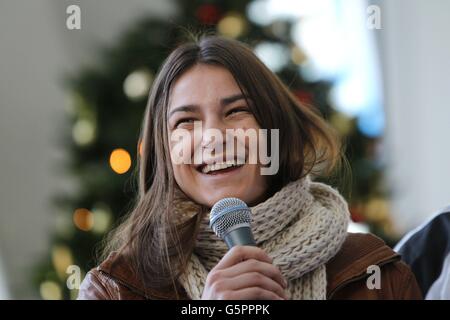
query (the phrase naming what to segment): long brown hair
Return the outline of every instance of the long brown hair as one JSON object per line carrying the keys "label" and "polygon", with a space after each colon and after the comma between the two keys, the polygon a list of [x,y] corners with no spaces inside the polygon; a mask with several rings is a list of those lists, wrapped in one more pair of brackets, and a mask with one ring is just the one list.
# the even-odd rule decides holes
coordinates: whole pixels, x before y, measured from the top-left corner
{"label": "long brown hair", "polygon": [[247,104],[262,129],[279,129],[279,172],[270,178],[270,195],[279,190],[288,183],[317,170],[326,175],[332,171],[341,159],[341,147],[337,136],[312,106],[302,105],[277,76],[268,69],[255,55],[251,49],[239,41],[211,35],[203,35],[177,47],[163,63],[152,86],[141,130],[142,152],[138,168],[139,172],[139,190],[133,208],[117,229],[112,232],[107,240],[104,258],[110,251],[119,251],[119,254],[126,255],[136,275],[151,296],[172,298],[177,297],[177,279],[183,271],[186,262],[195,247],[196,234],[205,208],[186,223],[175,225],[171,210],[174,193],[176,187],[169,151],[169,140],[167,126],[167,113],[170,94],[173,85],[177,78],[195,64],[206,64],[224,67],[232,74],[239,87],[254,102]]}

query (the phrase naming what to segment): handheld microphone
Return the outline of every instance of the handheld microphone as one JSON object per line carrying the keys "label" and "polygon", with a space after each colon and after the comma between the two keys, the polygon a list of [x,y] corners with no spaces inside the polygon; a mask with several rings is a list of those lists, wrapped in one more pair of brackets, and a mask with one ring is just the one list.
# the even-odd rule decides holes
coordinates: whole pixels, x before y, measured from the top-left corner
{"label": "handheld microphone", "polygon": [[237,198],[224,198],[215,203],[210,212],[210,226],[218,237],[224,240],[229,249],[237,245],[245,245],[256,246],[251,229],[251,211],[245,202]]}

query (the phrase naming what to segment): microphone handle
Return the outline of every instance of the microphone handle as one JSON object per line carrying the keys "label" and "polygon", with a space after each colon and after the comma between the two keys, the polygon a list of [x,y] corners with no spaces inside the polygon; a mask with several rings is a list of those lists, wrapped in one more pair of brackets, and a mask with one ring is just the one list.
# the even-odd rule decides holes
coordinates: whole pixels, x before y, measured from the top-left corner
{"label": "microphone handle", "polygon": [[224,236],[224,240],[230,250],[233,246],[240,245],[256,246],[256,243],[253,237],[252,231],[251,231],[250,227],[243,226],[235,229],[231,231]]}

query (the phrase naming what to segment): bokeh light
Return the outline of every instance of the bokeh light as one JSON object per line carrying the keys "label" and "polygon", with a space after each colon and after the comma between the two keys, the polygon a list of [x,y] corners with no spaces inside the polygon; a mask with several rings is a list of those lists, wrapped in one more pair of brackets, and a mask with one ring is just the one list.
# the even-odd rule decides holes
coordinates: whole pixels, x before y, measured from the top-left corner
{"label": "bokeh light", "polygon": [[123,85],[123,89],[128,98],[132,100],[138,100],[143,98],[147,96],[153,80],[153,76],[151,72],[146,69],[140,69],[142,70],[137,70],[128,75],[125,80]]}
{"label": "bokeh light", "polygon": [[73,139],[77,144],[81,146],[85,146],[90,144],[94,141],[95,137],[95,125],[92,121],[85,119],[79,119],[74,125],[72,131],[72,135]]}
{"label": "bokeh light", "polygon": [[129,153],[125,150],[120,148],[119,149],[115,149],[111,154],[109,159],[110,165],[113,171],[119,174],[123,174],[127,172],[130,169],[131,165],[131,157]]}
{"label": "bokeh light", "polygon": [[223,35],[228,37],[235,38],[239,37],[245,32],[247,28],[247,24],[245,18],[241,14],[235,13],[230,13],[223,17],[219,22],[217,26],[218,32]]}
{"label": "bokeh light", "polygon": [[280,71],[288,62],[290,58],[290,54],[289,50],[286,46],[276,43],[267,42],[263,42],[257,45],[256,45],[254,49],[255,53],[261,60],[266,66],[274,72]]}
{"label": "bokeh light", "polygon": [[76,209],[73,215],[73,220],[76,227],[83,231],[89,231],[93,228],[94,218],[92,212],[84,208],[78,208],[80,209]]}
{"label": "bokeh light", "polygon": [[291,59],[294,64],[300,65],[304,63],[307,59],[306,55],[304,53],[298,46],[294,45],[294,47],[293,45],[290,52],[291,56]]}
{"label": "bokeh light", "polygon": [[62,298],[62,291],[60,287],[56,282],[52,281],[45,281],[41,283],[40,288],[40,293],[41,297],[45,300],[61,300]]}
{"label": "bokeh light", "polygon": [[103,234],[107,231],[111,225],[112,221],[112,214],[110,209],[106,204],[102,203],[98,203],[92,208],[93,218],[93,224],[92,231],[95,233],[99,234]]}
{"label": "bokeh light", "polygon": [[138,146],[138,152],[139,156],[142,156],[143,152],[143,141],[141,141],[143,140],[139,141]]}
{"label": "bokeh light", "polygon": [[52,262],[54,267],[58,274],[58,276],[62,279],[66,279],[67,275],[66,271],[69,266],[73,264],[73,259],[71,251],[67,246],[61,245],[55,245],[52,250]]}

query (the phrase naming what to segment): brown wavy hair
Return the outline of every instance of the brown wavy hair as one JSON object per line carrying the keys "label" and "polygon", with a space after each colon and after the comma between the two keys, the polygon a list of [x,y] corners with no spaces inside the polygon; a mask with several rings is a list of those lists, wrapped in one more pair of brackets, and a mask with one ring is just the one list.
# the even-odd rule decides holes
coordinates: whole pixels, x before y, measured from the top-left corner
{"label": "brown wavy hair", "polygon": [[309,173],[327,175],[339,164],[342,157],[341,146],[337,135],[313,107],[301,104],[282,81],[262,63],[248,46],[238,41],[214,35],[201,35],[178,46],[164,61],[152,86],[143,120],[140,141],[142,141],[142,152],[137,169],[139,174],[139,190],[132,209],[116,229],[111,232],[105,241],[106,245],[102,259],[113,251],[118,252],[118,256],[126,256],[136,276],[146,289],[148,296],[159,298],[180,298],[177,279],[184,269],[188,258],[193,252],[200,221],[208,209],[202,207],[192,219],[182,224],[175,224],[171,211],[176,183],[173,172],[169,150],[169,140],[167,126],[168,103],[172,87],[177,78],[197,63],[224,67],[232,74],[239,87],[254,103],[247,104],[262,129],[279,129],[279,170],[277,174],[269,177],[270,195],[279,190],[288,183],[303,177]]}

